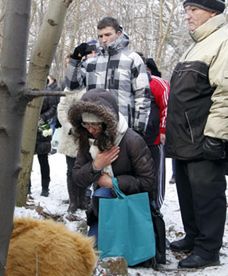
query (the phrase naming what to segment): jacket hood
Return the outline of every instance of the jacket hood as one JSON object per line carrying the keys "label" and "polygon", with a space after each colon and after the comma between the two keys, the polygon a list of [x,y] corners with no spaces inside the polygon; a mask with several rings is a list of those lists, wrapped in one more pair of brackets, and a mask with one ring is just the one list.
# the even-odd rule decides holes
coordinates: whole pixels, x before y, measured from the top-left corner
{"label": "jacket hood", "polygon": [[83,140],[85,141],[86,139],[91,138],[88,132],[82,125],[82,113],[86,112],[91,113],[95,115],[101,119],[103,123],[103,129],[104,131],[102,135],[102,141],[100,146],[100,150],[108,149],[112,145],[113,145],[116,137],[118,121],[119,119],[119,111],[118,107],[117,102],[113,95],[108,91],[100,89],[95,89],[87,92],[83,95],[80,101],[76,103],[71,106],[68,113],[68,117],[70,122],[74,128],[74,134],[76,141],[79,137],[79,144]]}

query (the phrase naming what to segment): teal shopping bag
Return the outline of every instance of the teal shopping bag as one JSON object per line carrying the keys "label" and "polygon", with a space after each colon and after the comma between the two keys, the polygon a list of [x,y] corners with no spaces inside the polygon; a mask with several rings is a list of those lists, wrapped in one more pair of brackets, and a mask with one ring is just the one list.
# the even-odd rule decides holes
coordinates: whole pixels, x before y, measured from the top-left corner
{"label": "teal shopping bag", "polygon": [[117,179],[114,178],[113,183],[114,189],[118,197],[109,199],[105,198],[99,199],[98,237],[98,248],[101,258],[121,256],[127,260],[129,266],[132,266],[147,260],[155,256],[155,239],[149,203],[148,193],[141,193],[125,196],[120,190],[118,186]]}

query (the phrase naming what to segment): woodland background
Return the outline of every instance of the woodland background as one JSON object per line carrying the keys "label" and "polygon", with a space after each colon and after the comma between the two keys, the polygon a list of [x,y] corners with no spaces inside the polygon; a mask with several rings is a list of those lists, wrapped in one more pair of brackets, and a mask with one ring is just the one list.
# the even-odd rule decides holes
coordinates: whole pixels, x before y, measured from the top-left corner
{"label": "woodland background", "polygon": [[[112,16],[117,18],[130,38],[130,48],[141,52],[147,57],[153,57],[156,61],[163,75],[163,77],[169,79],[174,65],[178,62],[179,57],[190,44],[190,40],[184,19],[183,9],[181,0],[108,0],[104,1],[100,0],[75,0],[69,7],[61,37],[52,65],[51,72],[59,81],[63,79],[64,71],[64,57],[74,49],[74,47],[82,42],[97,38],[97,31],[96,29],[97,23],[103,16]],[[48,5],[48,1],[42,0],[34,0],[32,1],[27,61],[29,62],[29,57],[33,46],[39,33],[42,22]],[[0,50],[2,45],[2,34],[5,10],[7,0],[0,0]]]}
{"label": "woodland background", "polygon": [[145,57],[153,57],[165,78],[170,79],[173,68],[178,61],[181,55],[191,43],[184,19],[183,1],[179,0],[83,0],[0,0],[0,222],[0,276],[4,273],[7,251],[12,228],[13,217],[17,193],[17,206],[24,206],[26,201],[27,187],[31,173],[36,137],[38,121],[48,73],[54,75],[59,83],[63,80],[65,66],[64,61],[67,54],[71,53],[78,44],[97,38],[96,24],[103,16],[112,16],[117,18],[130,38],[130,48],[143,53]]}

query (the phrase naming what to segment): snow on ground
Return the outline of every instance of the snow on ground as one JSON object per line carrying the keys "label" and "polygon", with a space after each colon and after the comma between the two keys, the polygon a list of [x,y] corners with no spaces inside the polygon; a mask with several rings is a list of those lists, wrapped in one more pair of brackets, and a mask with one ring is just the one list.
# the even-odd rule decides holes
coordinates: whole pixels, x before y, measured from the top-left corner
{"label": "snow on ground", "polygon": [[[40,195],[41,190],[40,177],[40,171],[38,161],[36,156],[34,157],[33,168],[31,177],[32,189],[32,195],[36,204],[42,206],[46,212],[53,214],[66,215],[68,204],[63,204],[62,200],[68,199],[66,180],[66,163],[65,156],[57,153],[49,156],[49,160],[51,173],[50,194],[48,198],[42,197]],[[166,275],[175,275],[182,276],[186,275],[197,276],[199,275],[204,276],[213,276],[217,274],[221,276],[228,276],[228,221],[227,219],[224,237],[224,244],[221,250],[220,259],[221,265],[216,267],[211,267],[203,269],[187,271],[177,269],[178,261],[184,255],[175,255],[169,250],[167,250],[167,264],[162,266],[160,271],[155,271],[152,269],[129,269],[129,276]],[[162,211],[166,225],[167,234],[167,238],[171,241],[182,237],[183,231],[177,197],[175,184],[169,184],[168,182],[171,177],[172,172],[171,169],[171,159],[166,159],[166,196]],[[33,210],[15,207],[15,216],[29,216],[37,218],[41,218],[42,217]],[[63,220],[72,231],[76,230],[77,222],[70,222],[66,219]],[[85,214],[79,210],[77,215],[85,218]]]}

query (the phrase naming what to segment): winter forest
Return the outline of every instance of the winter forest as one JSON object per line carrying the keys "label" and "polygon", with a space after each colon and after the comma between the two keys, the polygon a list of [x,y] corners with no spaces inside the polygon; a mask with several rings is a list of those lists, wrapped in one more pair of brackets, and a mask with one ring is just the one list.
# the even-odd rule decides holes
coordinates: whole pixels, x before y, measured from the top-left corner
{"label": "winter forest", "polygon": [[[14,214],[30,216],[36,218],[51,218],[65,223],[72,231],[81,231],[85,217],[85,212],[78,213],[79,221],[69,222],[65,217],[67,206],[62,204],[63,200],[67,199],[67,189],[65,181],[66,167],[64,156],[57,154],[50,155],[50,166],[55,168],[56,172],[51,172],[53,194],[47,199],[40,197],[40,174],[37,161],[33,154],[35,146],[37,125],[45,91],[46,79],[49,73],[57,79],[59,85],[63,82],[64,78],[66,56],[72,53],[75,47],[80,44],[97,38],[97,23],[103,16],[111,16],[117,18],[124,30],[129,35],[130,41],[129,47],[135,51],[140,52],[147,58],[152,57],[156,62],[164,79],[170,80],[173,69],[182,54],[189,46],[191,41],[184,18],[183,0],[53,0],[0,0],[0,163],[0,276],[4,276],[5,267],[10,239]],[[170,241],[183,234],[175,185],[168,186],[166,193],[167,199],[162,210],[166,224],[167,236]],[[168,266],[156,272],[152,269],[129,269],[127,274],[106,274],[105,269],[97,268],[93,275],[128,275],[132,276],[161,275],[200,275],[198,271],[186,271],[180,272],[176,269],[176,265],[181,256],[167,253]],[[227,275],[228,237],[226,228],[221,269],[217,271],[222,275]],[[33,197],[32,208],[27,207],[27,193],[28,185],[30,178],[33,183],[32,190]],[[171,176],[171,160],[167,160],[166,184]],[[215,275],[216,269],[201,270],[199,271],[203,275]],[[55,91],[56,95],[64,96],[63,91]],[[74,275],[66,273],[62,276]],[[44,276],[37,272],[37,276]]]}
{"label": "winter forest", "polygon": [[[148,1],[135,1],[72,1],[67,11],[66,18],[51,68],[51,72],[59,79],[63,78],[64,57],[73,50],[76,45],[97,38],[96,29],[97,22],[104,16],[112,16],[117,18],[130,38],[130,47],[136,51],[140,51],[147,57],[154,57],[165,78],[169,78],[172,70],[172,64],[175,64],[180,56],[189,44],[189,37],[185,27],[183,14],[182,1],[178,0]],[[48,1],[34,0],[31,4],[31,16],[29,25],[29,36],[27,62],[29,62],[30,53],[37,38],[48,5]],[[6,1],[1,0],[1,15],[0,22],[1,26],[0,47],[2,44],[2,34]]]}

